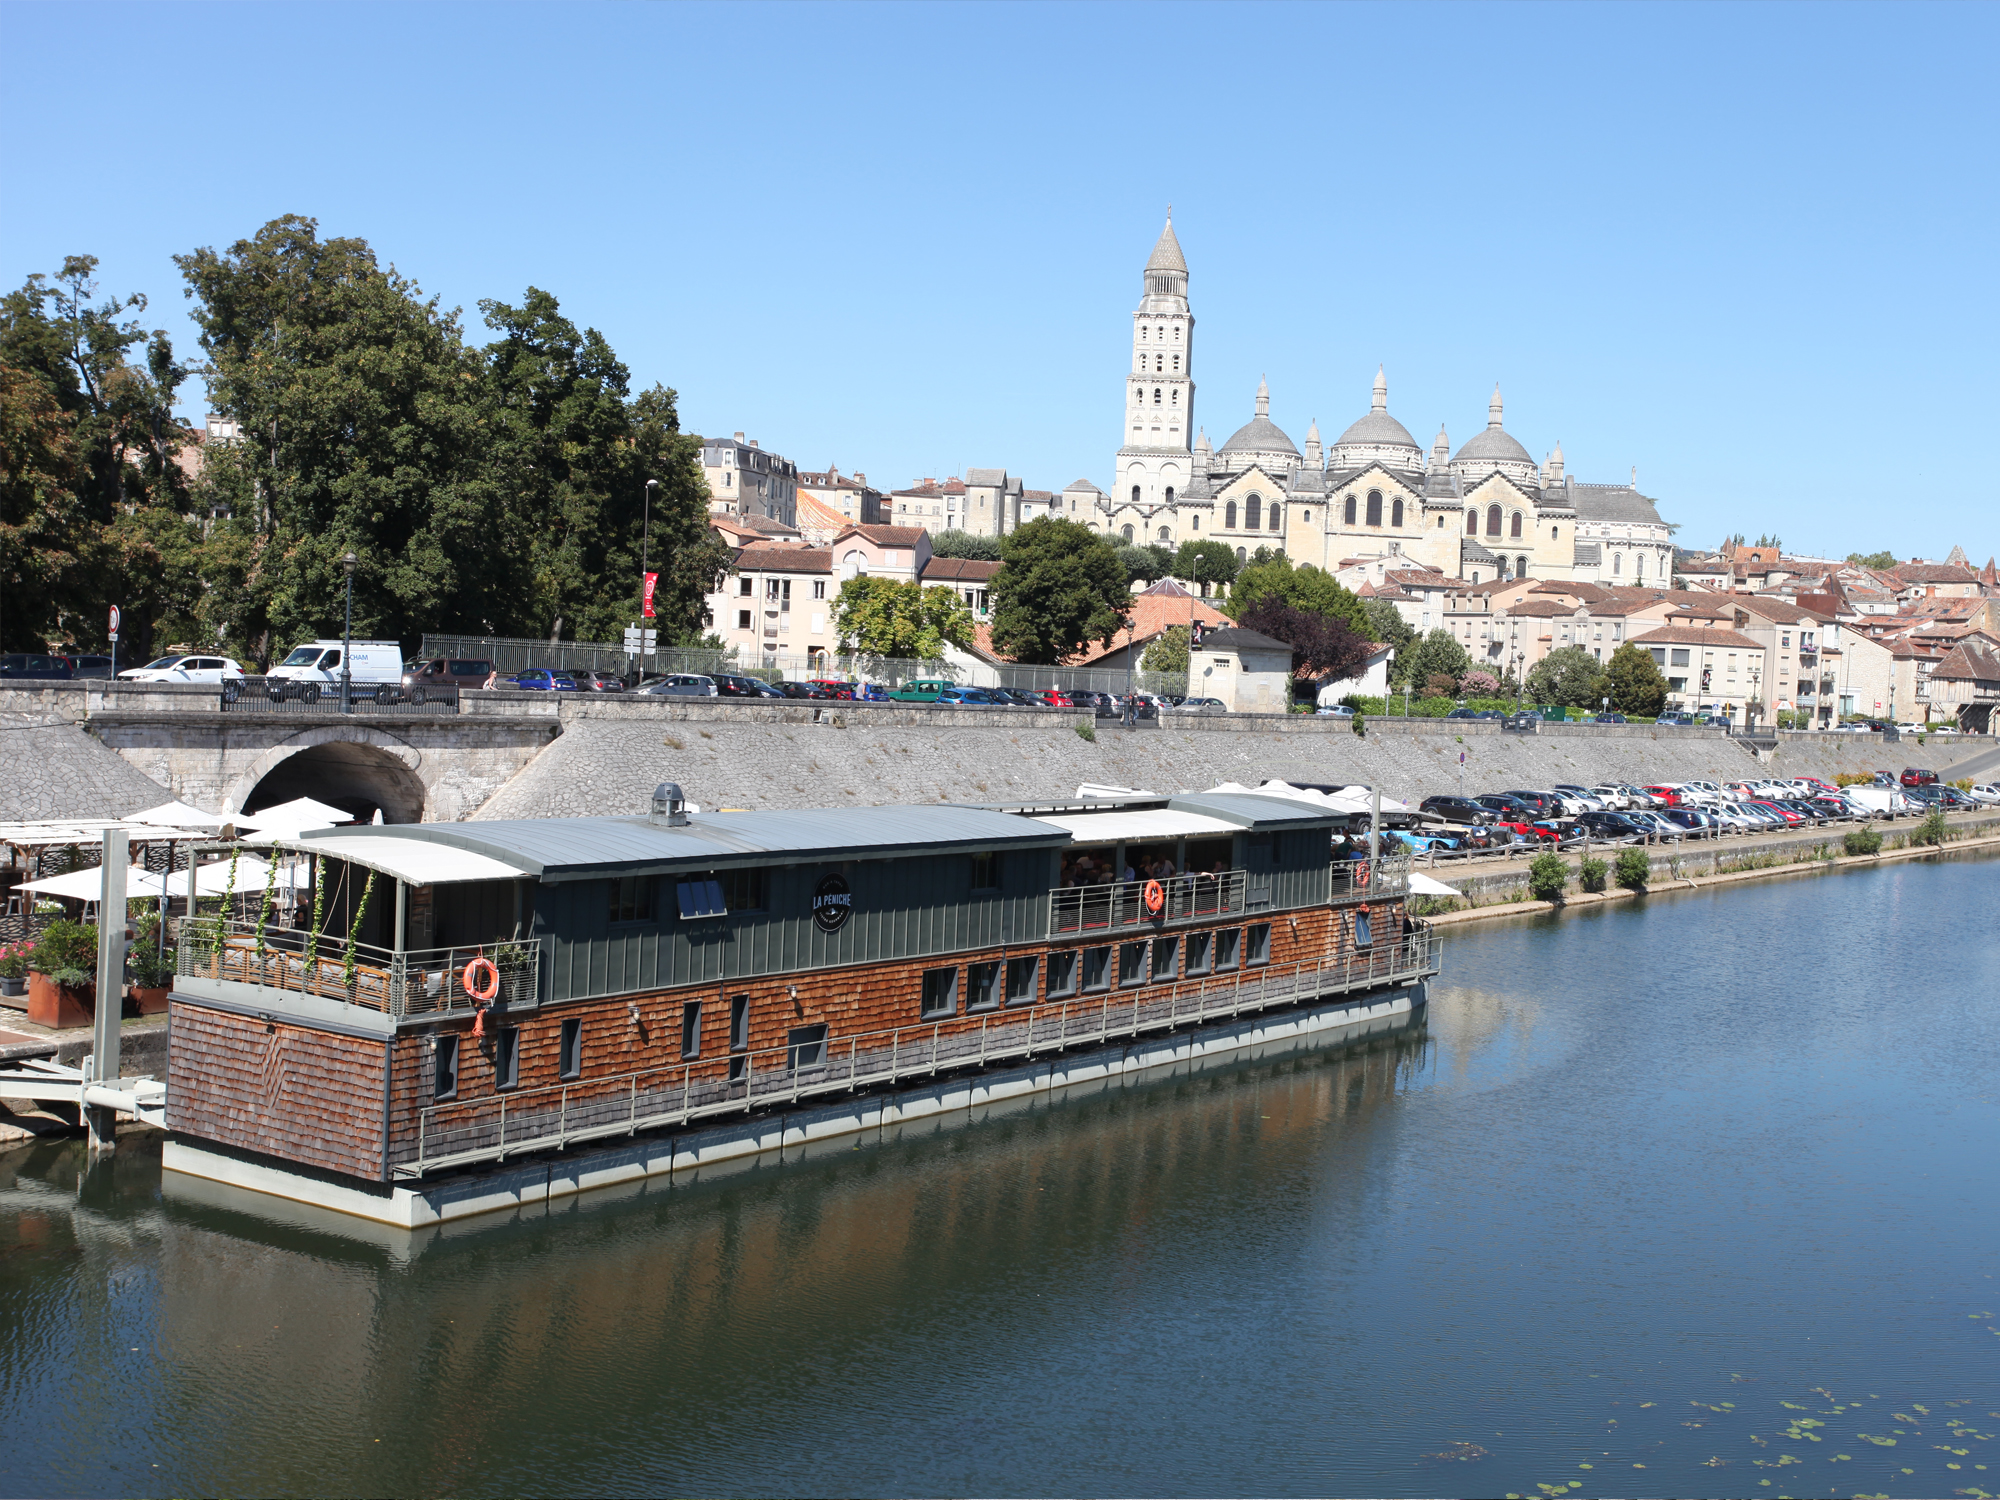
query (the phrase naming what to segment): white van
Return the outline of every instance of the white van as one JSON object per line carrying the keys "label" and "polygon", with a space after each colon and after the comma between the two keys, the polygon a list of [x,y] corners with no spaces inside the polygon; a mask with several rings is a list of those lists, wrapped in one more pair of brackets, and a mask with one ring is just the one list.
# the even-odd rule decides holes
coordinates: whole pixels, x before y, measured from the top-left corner
{"label": "white van", "polygon": [[[314,702],[329,691],[337,697],[340,685],[343,643],[337,639],[302,643],[266,674],[270,700],[275,702],[290,697]],[[403,666],[399,643],[392,641],[354,641],[351,669],[352,692],[357,696],[380,697],[379,689],[386,689],[390,701],[400,695]]]}

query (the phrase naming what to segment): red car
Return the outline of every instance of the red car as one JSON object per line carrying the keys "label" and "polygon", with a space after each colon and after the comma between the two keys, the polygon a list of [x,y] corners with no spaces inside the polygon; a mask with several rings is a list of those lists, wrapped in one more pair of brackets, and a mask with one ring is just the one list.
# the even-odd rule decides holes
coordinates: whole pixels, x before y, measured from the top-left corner
{"label": "red car", "polygon": [[854,697],[855,684],[845,681],[826,679],[812,679],[811,685],[824,691],[828,697],[837,700],[851,701]]}
{"label": "red car", "polygon": [[1507,821],[1496,821],[1486,826],[1493,829],[1506,830],[1530,840],[1538,842],[1559,842],[1559,836],[1553,831],[1536,824]]}
{"label": "red car", "polygon": [[1782,818],[1788,826],[1801,824],[1805,821],[1802,815],[1768,801],[1757,799],[1748,799],[1744,805],[1758,808],[1767,813],[1774,814]]}
{"label": "red car", "polygon": [[1652,785],[1640,788],[1650,796],[1660,800],[1665,806],[1672,807],[1681,805],[1682,799],[1679,789],[1661,785]]}
{"label": "red car", "polygon": [[1933,770],[1922,768],[1910,767],[1901,772],[1900,783],[1906,787],[1915,787],[1935,784],[1938,780],[1937,773]]}
{"label": "red car", "polygon": [[1074,700],[1067,691],[1060,688],[1052,687],[1045,690],[1038,695],[1041,702],[1052,707],[1070,708],[1077,706]]}

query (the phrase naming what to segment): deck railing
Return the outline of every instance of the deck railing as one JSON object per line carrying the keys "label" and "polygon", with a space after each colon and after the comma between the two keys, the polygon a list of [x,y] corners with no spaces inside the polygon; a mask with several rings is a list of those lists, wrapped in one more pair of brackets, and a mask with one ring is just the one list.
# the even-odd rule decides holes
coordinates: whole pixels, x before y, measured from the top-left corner
{"label": "deck railing", "polygon": [[1050,933],[1063,934],[1184,922],[1205,918],[1240,914],[1246,909],[1249,887],[1245,871],[1231,870],[1218,875],[1202,874],[1174,876],[1159,880],[1160,904],[1156,910],[1146,906],[1146,893],[1153,880],[1138,880],[1091,886],[1058,888],[1050,892]]}
{"label": "deck railing", "polygon": [[557,1148],[874,1087],[1146,1035],[1330,996],[1424,978],[1438,971],[1439,938],[1418,922],[1411,932],[1365,950],[1319,961],[1257,968],[983,1013],[974,1027],[957,1018],[825,1041],[791,1040],[785,1045],[600,1078],[429,1106],[419,1111],[415,1138],[402,1143],[392,1172],[407,1177],[532,1150]]}
{"label": "deck railing", "polygon": [[1374,897],[1389,898],[1404,895],[1408,892],[1411,861],[1409,854],[1385,854],[1375,860],[1336,860],[1330,867],[1330,899],[1336,901]]}
{"label": "deck railing", "polygon": [[[398,952],[358,942],[351,945],[338,934],[322,932],[315,942],[307,932],[266,927],[260,939],[255,924],[206,917],[182,923],[175,968],[179,977],[248,984],[276,992],[309,995],[399,1018],[470,1011],[480,1002],[465,987],[465,969],[478,958],[492,962],[497,974],[496,1005],[532,1006],[539,996],[542,946],[541,938]],[[485,989],[496,976],[475,973],[474,988]]]}

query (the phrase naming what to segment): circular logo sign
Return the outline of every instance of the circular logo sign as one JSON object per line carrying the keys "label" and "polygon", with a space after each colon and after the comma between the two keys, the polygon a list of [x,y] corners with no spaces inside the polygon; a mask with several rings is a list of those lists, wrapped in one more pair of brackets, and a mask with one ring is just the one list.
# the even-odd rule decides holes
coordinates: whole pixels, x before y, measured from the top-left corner
{"label": "circular logo sign", "polygon": [[853,910],[851,889],[846,879],[838,873],[830,873],[821,879],[815,888],[812,899],[812,916],[817,927],[828,935],[840,931]]}

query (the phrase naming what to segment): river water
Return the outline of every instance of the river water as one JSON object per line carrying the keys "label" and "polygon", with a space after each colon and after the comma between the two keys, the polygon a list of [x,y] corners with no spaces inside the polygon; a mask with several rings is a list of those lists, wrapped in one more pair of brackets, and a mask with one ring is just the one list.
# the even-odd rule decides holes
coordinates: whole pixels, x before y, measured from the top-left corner
{"label": "river water", "polygon": [[155,1148],[136,1141],[86,1174],[72,1142],[0,1156],[0,1490],[8,1494],[299,1493],[1926,1495],[2000,1493],[2000,940],[2000,862],[1958,859],[1672,895],[1454,934],[1423,1024],[1394,1035],[1036,1106],[918,1137],[862,1144],[709,1182],[560,1204],[550,1213],[410,1238],[163,1193]]}

